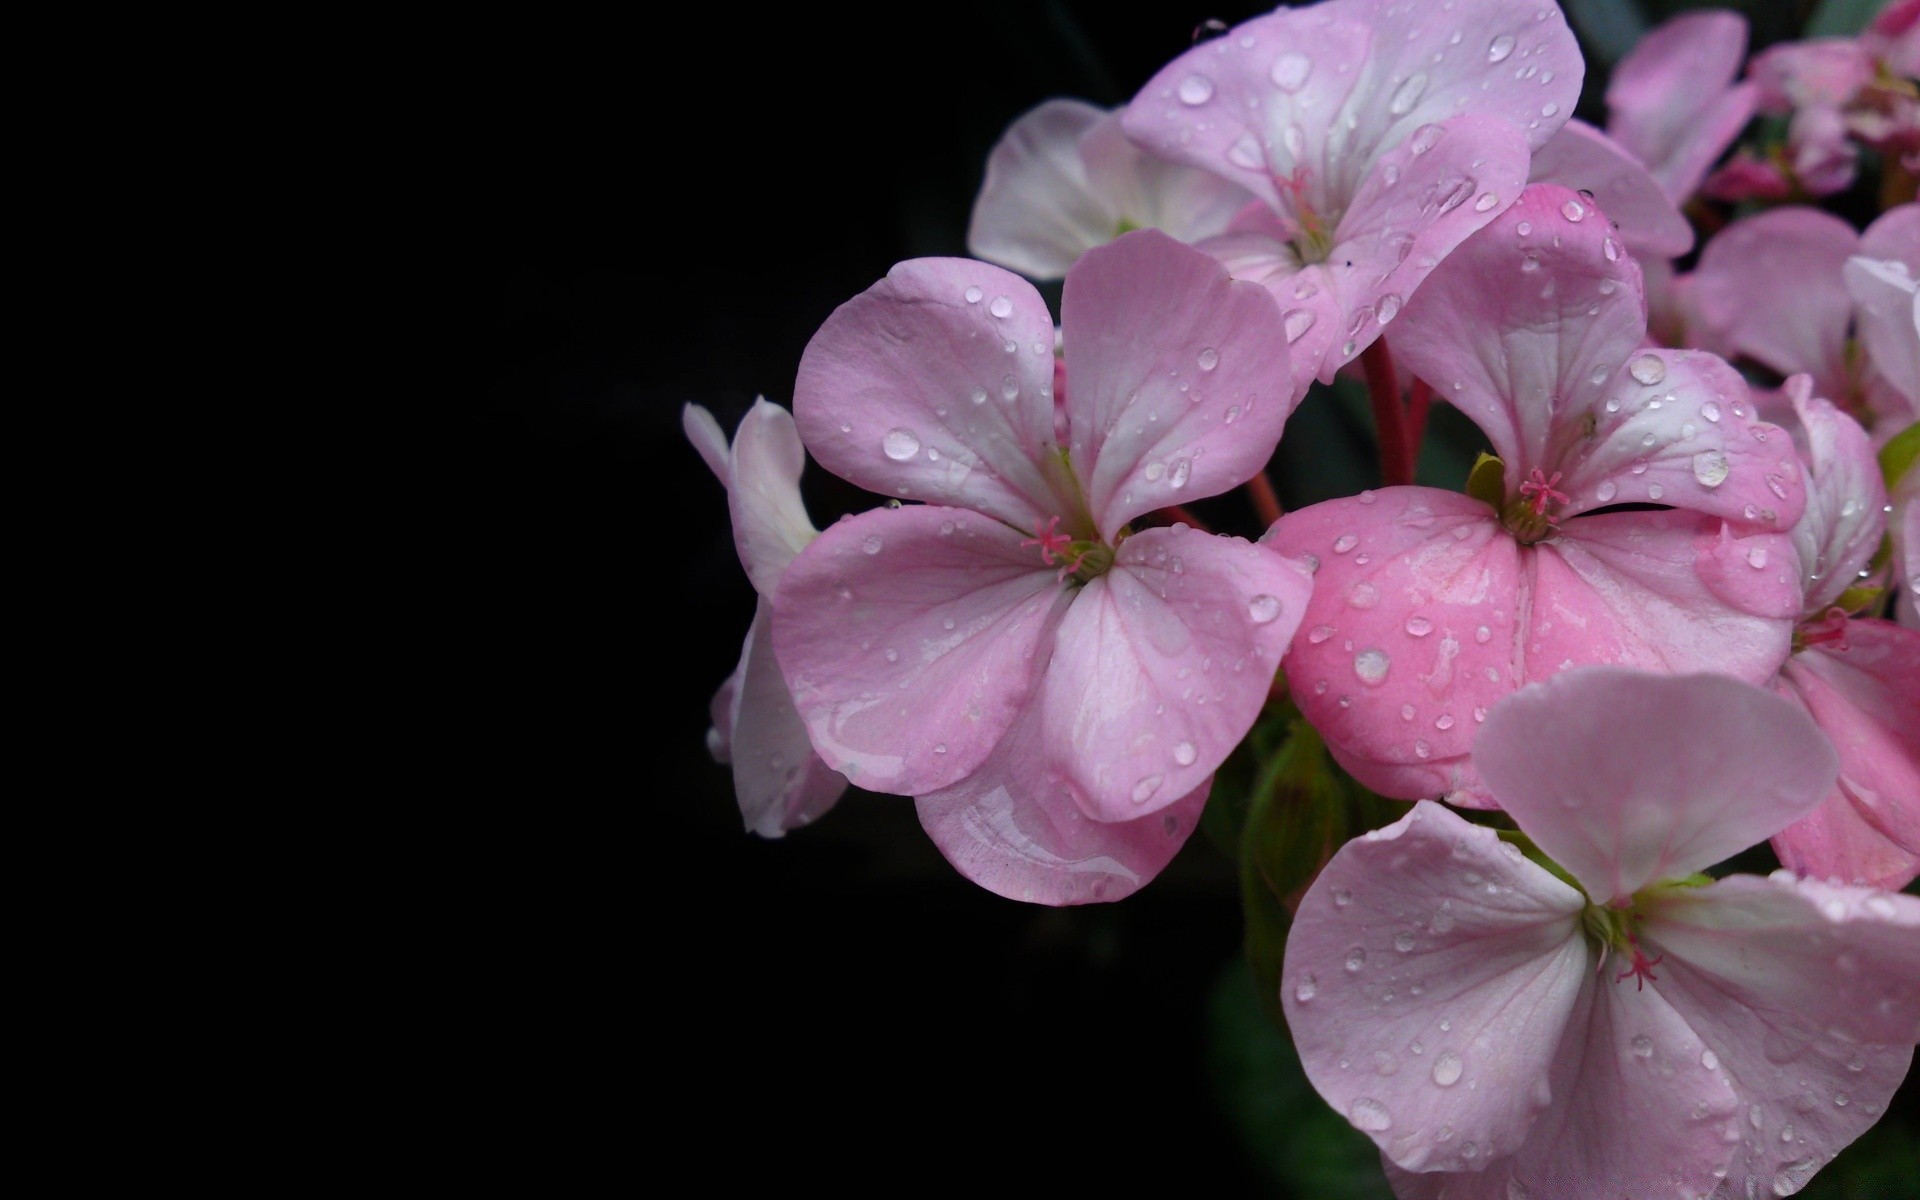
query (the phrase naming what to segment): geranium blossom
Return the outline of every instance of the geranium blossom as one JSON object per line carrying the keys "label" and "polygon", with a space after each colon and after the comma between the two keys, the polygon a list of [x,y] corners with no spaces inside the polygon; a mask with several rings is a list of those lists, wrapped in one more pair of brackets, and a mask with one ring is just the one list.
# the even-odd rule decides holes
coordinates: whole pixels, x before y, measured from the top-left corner
{"label": "geranium blossom", "polygon": [[[1420,487],[1397,487],[1324,502],[1286,514],[1264,539],[1285,554],[1317,558],[1318,574],[1302,637],[1285,662],[1292,694],[1344,768],[1382,794],[1410,799],[1446,795],[1465,803],[1488,803],[1469,757],[1479,719],[1509,691],[1572,665],[1605,661],[1664,671],[1722,670],[1759,684],[1784,660],[1800,596],[1788,531],[1804,506],[1801,472],[1788,435],[1756,418],[1743,379],[1711,354],[1643,348],[1645,320],[1638,270],[1589,201],[1555,185],[1533,185],[1513,207],[1458,250],[1426,284],[1393,333],[1395,354],[1485,431],[1503,464],[1497,500]],[[1652,504],[1671,511],[1621,511],[1616,506]]]}
{"label": "geranium blossom", "polygon": [[1157,228],[1182,241],[1192,242],[1224,231],[1234,214],[1252,199],[1245,190],[1211,173],[1154,158],[1127,140],[1116,112],[1074,99],[1047,100],[1016,119],[992,149],[970,219],[967,241],[970,254],[1038,280],[1060,279],[1080,254],[1135,228]]}
{"label": "geranium blossom", "polygon": [[1373,0],[1326,0],[1257,17],[1179,56],[1140,90],[1121,118],[1129,136],[1156,154],[1217,173],[1254,194],[1260,202],[1227,235],[1201,243],[1242,277],[1266,281],[1283,303],[1298,377],[1326,380],[1378,337],[1441,258],[1515,199],[1527,180],[1530,151],[1544,144],[1571,115],[1585,69],[1577,46],[1556,5],[1516,7],[1498,0],[1463,0],[1447,6]]}
{"label": "geranium blossom", "polygon": [[[1608,134],[1643,162],[1674,205],[1684,204],[1699,187],[1709,168],[1736,138],[1755,111],[1759,88],[1752,82],[1736,82],[1748,40],[1747,22],[1740,14],[1725,10],[1703,10],[1678,14],[1647,33],[1615,67],[1607,88]],[[1596,193],[1604,206],[1611,198]]]}
{"label": "geranium blossom", "polygon": [[1380,1147],[1396,1194],[1408,1200],[1578,1200],[1593,1197],[1790,1195],[1878,1118],[1907,1072],[1920,1031],[1920,899],[1799,879],[1788,873],[1706,880],[1696,874],[1774,833],[1815,806],[1836,777],[1834,752],[1804,712],[1776,696],[1720,675],[1652,676],[1617,667],[1583,667],[1522,691],[1493,709],[1474,754],[1498,802],[1559,871],[1550,871],[1494,832],[1431,802],[1338,851],[1307,892],[1287,940],[1280,999],[1313,1087]]}
{"label": "geranium blossom", "polygon": [[755,613],[736,670],[719,688],[710,705],[709,749],[717,761],[731,765],[739,809],[748,830],[770,839],[818,818],[835,804],[848,786],[845,777],[827,767],[815,752],[795,710],[772,649],[770,601],[788,562],[817,535],[798,492],[805,455],[790,413],[760,397],[742,420],[730,446],[712,413],[694,404],[683,407],[683,429],[727,492],[736,549],[757,594]]}
{"label": "geranium blossom", "polygon": [[1067,274],[1061,309],[1067,395],[1054,396],[1054,328],[1045,303],[1029,283],[991,264],[959,259],[911,260],[835,312],[808,345],[795,386],[795,415],[809,452],[828,469],[866,489],[913,503],[861,513],[829,527],[788,566],[775,599],[774,644],[800,712],[823,759],[865,788],[920,797],[923,822],[955,865],[994,891],[1055,904],[1118,898],[1153,876],[1190,832],[1214,770],[1252,724],[1311,588],[1305,569],[1253,543],[1178,527],[1133,528],[1142,515],[1237,485],[1269,460],[1293,404],[1280,311],[1264,288],[1231,280],[1219,263],[1157,231],[1141,230],[1086,253]]}

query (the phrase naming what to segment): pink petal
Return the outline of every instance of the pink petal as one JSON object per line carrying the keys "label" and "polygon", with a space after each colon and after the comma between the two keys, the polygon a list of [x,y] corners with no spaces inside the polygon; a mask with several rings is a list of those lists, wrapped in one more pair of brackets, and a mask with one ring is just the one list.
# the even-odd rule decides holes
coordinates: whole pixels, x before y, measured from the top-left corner
{"label": "pink petal", "polygon": [[1483,504],[1459,493],[1400,486],[1337,499],[1287,513],[1262,540],[1284,555],[1318,562],[1312,597],[1285,663],[1291,696],[1343,767],[1364,785],[1387,796],[1410,799],[1446,795],[1478,784],[1467,759],[1479,718],[1513,687],[1519,661],[1515,631],[1523,610],[1523,553]]}
{"label": "pink petal", "polygon": [[1686,254],[1695,243],[1692,225],[1640,160],[1603,132],[1579,120],[1570,120],[1555,136],[1531,156],[1530,182],[1551,182],[1572,190],[1589,192],[1617,226],[1622,244],[1636,256],[1672,258]]}
{"label": "pink petal", "polygon": [[1376,1142],[1390,1161],[1414,1171],[1470,1170],[1525,1143],[1540,1109],[1553,1099],[1547,1080],[1569,1021],[1584,1016],[1582,994],[1592,980],[1593,958],[1579,922],[1583,897],[1500,841],[1493,830],[1470,824],[1441,806],[1423,801],[1398,822],[1347,843],[1329,860],[1304,897],[1287,938],[1280,999],[1306,1074],[1320,1095]]}
{"label": "pink petal", "polygon": [[1243,482],[1267,465],[1298,395],[1289,389],[1286,340],[1279,308],[1265,287],[1232,279],[1216,260],[1155,230],[1140,230],[1086,254],[1069,274],[1062,297],[1062,330],[1069,386],[1070,457],[1097,527],[1110,542],[1130,519],[1155,509],[1217,494]]}
{"label": "pink petal", "polygon": [[1722,1073],[1738,1093],[1743,1109],[1726,1129],[1738,1137],[1727,1174],[1730,1194],[1788,1194],[1880,1118],[1907,1071],[1920,1030],[1920,899],[1867,890],[1735,875],[1705,887],[1673,889],[1654,902],[1643,929],[1650,952],[1665,953],[1656,988],[1683,1016],[1716,1060],[1676,1061],[1675,1072]]}
{"label": "pink petal", "polygon": [[1858,336],[1876,373],[1904,398],[1910,407],[1920,407],[1920,293],[1915,290],[1920,277],[1920,204],[1907,203],[1882,213],[1863,233],[1856,257],[1849,258],[1843,266],[1844,281],[1855,305]]}
{"label": "pink petal", "polygon": [[1196,827],[1211,781],[1156,812],[1136,820],[1106,823],[1089,818],[1072,802],[1062,780],[1053,773],[1042,750],[1041,722],[1031,709],[1018,717],[997,749],[977,771],[951,787],[916,798],[916,808],[923,827],[949,862],[964,876],[1000,896],[1036,904],[1065,905],[1119,900],[1141,888],[1165,867]]}
{"label": "pink petal", "polygon": [[1719,674],[1661,675],[1613,666],[1578,667],[1517,692],[1490,712],[1474,747],[1475,763],[1492,794],[1538,846],[1574,876],[1596,903],[1623,901],[1650,884],[1686,877],[1765,839],[1815,808],[1837,775],[1833,748],[1801,708],[1773,694]]}
{"label": "pink petal", "polygon": [[1488,226],[1456,251],[1411,301],[1394,332],[1393,350],[1421,377],[1484,430],[1507,467],[1509,495],[1534,468],[1555,470],[1577,440],[1566,416],[1599,408],[1605,385],[1639,347],[1646,330],[1639,269],[1612,237],[1610,226],[1589,201],[1553,184],[1535,184]]}
{"label": "pink petal", "polygon": [[1746,73],[1759,91],[1759,109],[1771,115],[1785,115],[1795,109],[1813,106],[1837,108],[1847,105],[1861,88],[1873,80],[1876,67],[1858,38],[1826,37],[1779,43],[1753,56]]}
{"label": "pink petal", "polygon": [[1896,486],[1892,497],[1894,512],[1890,527],[1894,552],[1891,565],[1892,586],[1896,592],[1894,608],[1895,617],[1903,627],[1920,629],[1920,472],[1910,467]]}
{"label": "pink petal", "polygon": [[1814,106],[1797,110],[1789,122],[1787,141],[1788,158],[1792,175],[1801,188],[1811,196],[1824,197],[1846,190],[1852,184],[1857,172],[1859,148],[1851,135],[1848,119],[1837,108]]}
{"label": "pink petal", "polygon": [[[1787,531],[1801,515],[1805,504],[1805,479],[1788,433],[1759,419],[1745,380],[1721,359],[1695,350],[1635,349],[1607,374],[1598,388],[1573,397],[1554,422],[1563,450],[1556,464],[1566,471],[1559,488],[1572,497],[1561,511],[1562,518],[1619,503],[1653,503],[1713,515],[1744,525]],[[1589,380],[1600,379],[1609,363],[1594,363]]]}
{"label": "pink petal", "polygon": [[731,680],[731,702],[727,729],[731,739],[731,760],[737,800],[747,831],[774,839],[821,816],[835,804],[849,784],[846,778],[830,768],[816,754],[775,659],[771,637],[772,615],[768,600],[759,601],[736,675]]}
{"label": "pink petal", "polygon": [[1057,99],[1044,102],[1015,118],[991,150],[971,214],[967,237],[968,253],[1036,279],[1059,279],[1081,253],[1116,236],[1119,214],[1090,187],[1080,149],[1080,138],[1109,117],[1106,111],[1081,100]]}
{"label": "pink petal", "polygon": [[1117,109],[1085,134],[1080,145],[1090,187],[1107,198],[1116,211],[1135,227],[1157,228],[1182,242],[1190,243],[1224,231],[1235,214],[1249,204],[1260,204],[1250,193],[1212,173],[1146,154],[1126,136]]}
{"label": "pink petal", "polygon": [[731,489],[730,447],[726,436],[711,412],[699,405],[687,403],[682,408],[682,428],[689,440],[724,488]]}
{"label": "pink petal", "polygon": [[1306,604],[1313,582],[1301,566],[1259,545],[1178,527],[1146,529],[1121,543],[1113,569],[1082,587],[1060,625],[1042,696],[1045,754],[1087,814],[1102,821],[1127,821],[1152,813],[1200,788],[1252,725]]}
{"label": "pink petal", "polygon": [[1330,271],[1322,264],[1301,266],[1292,246],[1273,230],[1259,227],[1278,222],[1269,210],[1260,209],[1269,219],[1264,222],[1243,211],[1231,231],[1197,242],[1195,246],[1220,262],[1233,278],[1265,285],[1282,307],[1283,327],[1289,348],[1290,394],[1301,397],[1317,378],[1320,366],[1344,330],[1345,313]]}
{"label": "pink petal", "polygon": [[1421,129],[1420,135],[1383,154],[1367,173],[1337,229],[1328,263],[1346,317],[1340,346],[1322,361],[1319,378],[1330,383],[1336,369],[1369,346],[1440,262],[1520,195],[1526,184],[1529,155],[1524,133],[1494,117],[1463,115]]}
{"label": "pink petal", "polygon": [[1862,426],[1825,399],[1811,397],[1809,376],[1797,375],[1788,380],[1785,389],[1798,420],[1803,454],[1810,478],[1806,511],[1791,530],[1807,588],[1801,614],[1809,618],[1821,616],[1848,589],[1858,582],[1880,545],[1885,527],[1886,490],[1873,445]]}
{"label": "pink petal", "polygon": [[1036,464],[1055,454],[1053,380],[1054,325],[1046,304],[1028,282],[998,267],[966,259],[919,259],[897,264],[883,280],[838,308],[817,331],[802,356],[794,391],[794,415],[807,448],[822,466],[852,483],[892,498],[956,504],[994,516],[1022,530],[1070,510]]}
{"label": "pink petal", "polygon": [[786,565],[817,533],[805,509],[798,485],[806,458],[793,417],[786,409],[760,398],[743,418],[732,442],[729,499],[736,548],[750,579],[763,599],[772,597]]}
{"label": "pink petal", "polygon": [[1744,18],[1730,11],[1682,13],[1647,33],[1615,67],[1606,92],[1609,133],[1644,162],[1676,203],[1684,201],[1697,187],[1706,170],[1735,137],[1752,113],[1757,94],[1751,86],[1732,87],[1746,52],[1747,26]]}
{"label": "pink petal", "polygon": [[1071,594],[1012,529],[974,513],[930,505],[868,511],[833,524],[795,558],[783,577],[774,602],[774,645],[798,709],[823,760],[868,790],[917,795],[948,787],[979,767],[1031,694],[1050,634]]}
{"label": "pink petal", "polygon": [[1772,842],[1784,865],[1808,875],[1891,888],[1903,887],[1920,873],[1920,743],[1920,632],[1879,619],[1859,618],[1848,621],[1846,645],[1813,645],[1789,658],[1777,688],[1804,705],[1839,753],[1841,777],[1815,813],[1778,833]]}
{"label": "pink petal", "polygon": [[1816,394],[1837,400],[1849,395],[1844,346],[1853,305],[1840,271],[1847,258],[1856,252],[1859,236],[1848,223],[1829,213],[1800,205],[1770,209],[1726,226],[1706,243],[1692,277],[1703,307],[1728,315],[1727,331],[1733,348],[1783,375],[1805,372],[1814,377]]}

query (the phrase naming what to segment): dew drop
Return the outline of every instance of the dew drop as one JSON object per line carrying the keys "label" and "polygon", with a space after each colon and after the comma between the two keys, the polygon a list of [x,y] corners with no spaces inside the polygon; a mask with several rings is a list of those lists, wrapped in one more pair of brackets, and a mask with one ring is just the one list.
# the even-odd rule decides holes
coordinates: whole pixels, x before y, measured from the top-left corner
{"label": "dew drop", "polygon": [[1702,1066],[1709,1071],[1717,1070],[1719,1066],[1719,1060],[1716,1054],[1710,1049],[1705,1049],[1702,1053],[1700,1060]]}
{"label": "dew drop", "polygon": [[1661,485],[1656,483],[1648,485],[1648,496],[1650,500],[1660,500],[1663,496],[1664,490]]}
{"label": "dew drop", "polygon": [[1493,208],[1499,201],[1497,196],[1492,191],[1481,195],[1474,204],[1475,211],[1485,212]]}
{"label": "dew drop", "polygon": [[1403,303],[1400,297],[1396,294],[1389,293],[1381,298],[1376,314],[1376,319],[1379,324],[1384,325],[1390,322],[1400,311]]}
{"label": "dew drop", "polygon": [[1178,85],[1177,94],[1181,101],[1190,106],[1197,106],[1207,103],[1214,96],[1214,84],[1208,77],[1196,73],[1188,76]]}
{"label": "dew drop", "polygon": [[1354,1100],[1348,1111],[1351,1123],[1361,1130],[1369,1132],[1380,1132],[1391,1128],[1391,1117],[1387,1109],[1378,1101],[1371,1098],[1364,1097]]}
{"label": "dew drop", "polygon": [[1431,1077],[1436,1084],[1443,1087],[1451,1087],[1460,1080],[1465,1065],[1460,1055],[1452,1051],[1445,1051],[1435,1060],[1431,1072]]}
{"label": "dew drop", "polygon": [[869,535],[862,541],[862,549],[864,553],[870,556],[879,554],[885,546],[881,537],[877,535]]}
{"label": "dew drop", "polygon": [[1319,644],[1330,638],[1335,632],[1333,627],[1326,625],[1321,625],[1313,628],[1308,635],[1308,641],[1313,644]]}
{"label": "dew drop", "polygon": [[1311,973],[1301,979],[1296,986],[1295,991],[1296,1000],[1302,1003],[1310,1002],[1317,995],[1317,980]]}
{"label": "dew drop", "polygon": [[1342,888],[1337,888],[1333,891],[1332,896],[1336,907],[1345,907],[1351,903],[1352,897],[1349,890]]}
{"label": "dew drop", "polygon": [[1409,149],[1413,155],[1420,155],[1432,149],[1444,134],[1444,129],[1438,124],[1426,124],[1417,129],[1409,142]]}
{"label": "dew drop", "polygon": [[1666,364],[1658,355],[1649,353],[1638,356],[1629,363],[1628,372],[1637,382],[1647,386],[1654,386],[1663,381],[1666,375]]}
{"label": "dew drop", "polygon": [[1257,170],[1265,167],[1265,156],[1258,140],[1249,132],[1241,135],[1227,150],[1227,159],[1235,165],[1250,170]]}
{"label": "dew drop", "polygon": [[1286,314],[1284,321],[1284,330],[1289,343],[1297,341],[1315,322],[1315,314],[1309,309],[1296,309]]}
{"label": "dew drop", "polygon": [[1388,655],[1376,648],[1369,648],[1356,655],[1353,661],[1354,674],[1364,683],[1374,687],[1380,684],[1387,678],[1390,667],[1390,660]]}
{"label": "dew drop", "polygon": [[1617,493],[1617,486],[1610,480],[1601,482],[1596,488],[1596,498],[1603,504],[1612,501]]}
{"label": "dew drop", "polygon": [[1493,63],[1498,63],[1503,61],[1511,55],[1516,43],[1515,37],[1510,34],[1503,34],[1494,38],[1489,45],[1488,52],[1488,62]]}
{"label": "dew drop", "polygon": [[1651,1039],[1645,1035],[1637,1035],[1631,1039],[1631,1046],[1633,1054],[1638,1058],[1646,1059],[1652,1056],[1654,1048]]}
{"label": "dew drop", "polygon": [[994,298],[988,306],[988,310],[993,317],[1003,319],[1011,315],[1013,308],[1013,302],[1007,297],[1003,295]]}
{"label": "dew drop", "polygon": [[1423,637],[1431,633],[1433,626],[1432,622],[1424,617],[1416,616],[1410,616],[1405,623],[1405,629],[1408,634],[1417,637]]}
{"label": "dew drop", "polygon": [[1394,942],[1395,950],[1401,953],[1409,953],[1414,949],[1416,942],[1416,936],[1412,932],[1404,931],[1396,935]]}
{"label": "dew drop", "polygon": [[1217,350],[1210,347],[1202,350],[1198,356],[1198,366],[1203,371],[1213,371],[1218,365],[1220,356]]}
{"label": "dew drop", "polygon": [[1576,200],[1570,199],[1563,204],[1561,210],[1563,215],[1570,223],[1577,223],[1583,220],[1587,213],[1586,207]]}
{"label": "dew drop", "polygon": [[1349,972],[1358,972],[1364,967],[1367,955],[1363,947],[1355,946],[1349,950],[1344,963],[1345,969]]}
{"label": "dew drop", "polygon": [[[1540,109],[1542,117],[1551,117],[1556,115],[1559,110],[1559,106],[1555,103],[1549,102]],[[1568,219],[1574,221],[1578,221],[1581,217],[1568,213]]]}
{"label": "dew drop", "polygon": [[1373,607],[1378,601],[1378,590],[1369,582],[1362,580],[1354,584],[1349,590],[1346,598],[1349,605],[1356,608],[1365,609]]}
{"label": "dew drop", "polygon": [[1137,782],[1132,791],[1132,801],[1137,804],[1145,804],[1158,790],[1164,781],[1164,777],[1158,774],[1143,777]]}
{"label": "dew drop", "polygon": [[1437,729],[1444,731],[1450,729],[1455,723],[1454,718],[1449,714],[1443,713],[1435,720],[1434,724]]}
{"label": "dew drop", "polygon": [[1719,486],[1729,475],[1729,465],[1724,454],[1716,450],[1701,451],[1692,457],[1692,466],[1694,477],[1702,486],[1710,488]]}
{"label": "dew drop", "polygon": [[1755,547],[1750,549],[1746,557],[1751,567],[1755,569],[1764,569],[1768,560],[1767,551],[1762,547]]}
{"label": "dew drop", "polygon": [[916,433],[901,426],[890,431],[884,436],[882,445],[883,451],[888,458],[898,462],[909,461],[919,452],[921,445]]}
{"label": "dew drop", "polygon": [[1337,554],[1343,554],[1352,550],[1359,543],[1356,535],[1349,533],[1339,536],[1332,545],[1333,551]]}
{"label": "dew drop", "polygon": [[1388,111],[1392,116],[1403,116],[1412,110],[1419,99],[1427,83],[1427,75],[1423,72],[1417,72],[1403,81],[1396,89],[1389,102]]}
{"label": "dew drop", "polygon": [[1521,254],[1520,269],[1523,273],[1532,273],[1538,271],[1540,267],[1540,257],[1536,254],[1529,252]]}
{"label": "dew drop", "polygon": [[1262,593],[1250,598],[1248,602],[1248,616],[1256,625],[1269,624],[1279,616],[1283,608],[1283,603],[1279,598],[1270,594]]}
{"label": "dew drop", "polygon": [[1191,741],[1181,741],[1174,746],[1172,754],[1174,761],[1181,767],[1191,766],[1197,760],[1197,749]]}
{"label": "dew drop", "polygon": [[1285,91],[1296,92],[1302,88],[1309,77],[1312,66],[1311,60],[1304,54],[1289,51],[1276,59],[1270,71],[1270,77],[1273,83]]}

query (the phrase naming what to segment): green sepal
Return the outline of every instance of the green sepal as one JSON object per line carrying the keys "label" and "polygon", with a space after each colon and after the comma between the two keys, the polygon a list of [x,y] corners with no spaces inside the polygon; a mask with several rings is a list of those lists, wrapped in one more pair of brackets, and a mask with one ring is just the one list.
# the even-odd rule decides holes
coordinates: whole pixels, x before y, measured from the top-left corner
{"label": "green sepal", "polygon": [[1899,483],[1920,452],[1920,420],[1907,427],[1883,445],[1878,454],[1878,458],[1884,481],[1889,492]]}
{"label": "green sepal", "polygon": [[1860,586],[1847,589],[1835,600],[1835,604],[1850,614],[1859,614],[1878,605],[1885,592],[1885,588],[1874,586]]}
{"label": "green sepal", "polygon": [[1501,510],[1505,498],[1504,463],[1499,457],[1482,451],[1478,456],[1469,473],[1465,489],[1466,494],[1487,504],[1497,512]]}
{"label": "green sepal", "polygon": [[1573,875],[1548,856],[1525,834],[1517,829],[1500,828],[1495,831],[1501,840],[1515,845],[1525,857],[1584,895],[1584,889]]}

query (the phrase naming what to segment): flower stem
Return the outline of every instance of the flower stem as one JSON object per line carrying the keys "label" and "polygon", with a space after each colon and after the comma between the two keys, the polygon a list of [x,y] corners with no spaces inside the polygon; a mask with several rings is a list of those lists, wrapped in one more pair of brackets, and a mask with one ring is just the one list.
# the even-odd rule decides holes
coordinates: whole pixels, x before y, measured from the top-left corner
{"label": "flower stem", "polygon": [[1275,490],[1263,468],[1246,482],[1251,501],[1263,526],[1270,526],[1285,513]]}
{"label": "flower stem", "polygon": [[1407,412],[1400,398],[1394,366],[1384,338],[1377,338],[1362,354],[1361,359],[1371,398],[1378,436],[1382,481],[1385,486],[1410,485],[1413,480],[1413,465],[1408,443]]}
{"label": "flower stem", "polygon": [[1408,404],[1407,440],[1412,465],[1417,466],[1419,450],[1423,442],[1425,425],[1433,392],[1431,387],[1423,380],[1416,379],[1413,384]]}

